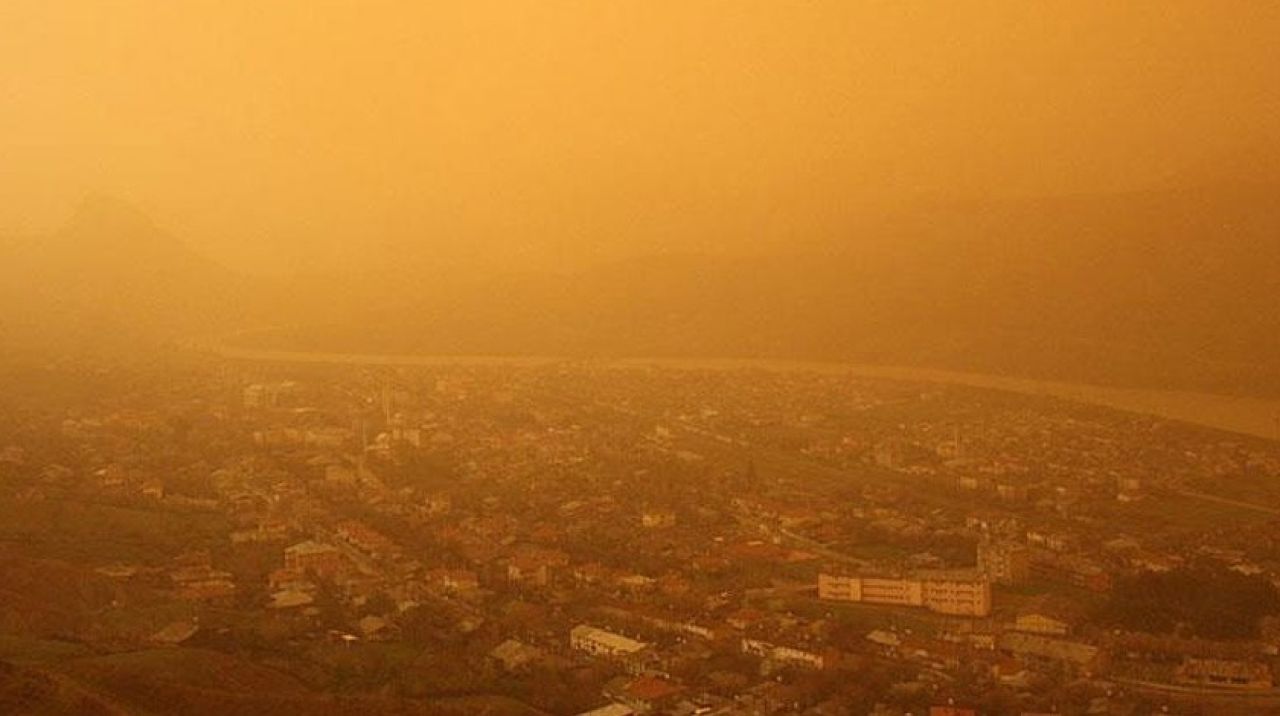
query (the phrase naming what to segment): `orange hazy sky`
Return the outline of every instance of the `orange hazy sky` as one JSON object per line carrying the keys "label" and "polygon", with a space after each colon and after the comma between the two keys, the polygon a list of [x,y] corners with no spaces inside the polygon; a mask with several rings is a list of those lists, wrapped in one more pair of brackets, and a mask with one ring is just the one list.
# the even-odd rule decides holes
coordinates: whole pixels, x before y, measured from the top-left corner
{"label": "orange hazy sky", "polygon": [[194,246],[241,269],[272,272],[299,266],[336,266],[404,253],[488,265],[561,265],[663,249],[734,250],[800,239],[841,238],[849,216],[865,208],[933,197],[1009,196],[1118,190],[1250,173],[1280,151],[1280,2],[1260,0],[994,2],[670,0],[334,1],[315,0],[5,0],[0,3],[0,232],[34,232],[53,228],[87,192],[114,195],[136,203]]}

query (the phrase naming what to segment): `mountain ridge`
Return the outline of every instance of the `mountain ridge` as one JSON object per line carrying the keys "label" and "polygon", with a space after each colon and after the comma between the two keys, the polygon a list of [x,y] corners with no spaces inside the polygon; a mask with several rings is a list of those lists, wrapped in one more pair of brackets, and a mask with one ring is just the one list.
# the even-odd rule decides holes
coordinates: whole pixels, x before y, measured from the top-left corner
{"label": "mountain ridge", "polygon": [[1269,309],[1271,297],[1280,293],[1280,215],[1265,185],[1249,189],[1154,191],[1112,196],[1061,197],[1024,202],[951,204],[928,212],[878,218],[862,229],[879,240],[756,256],[661,255],[632,258],[574,273],[514,275],[479,283],[447,296],[368,311],[343,323],[316,324],[251,340],[256,346],[357,352],[760,357],[894,363],[1151,387],[1191,387],[1227,392],[1280,393],[1280,376],[1271,359],[1280,352],[1280,315]]}
{"label": "mountain ridge", "polygon": [[[1280,394],[1280,313],[1272,307],[1280,288],[1280,217],[1272,185],[1258,184],[985,202],[946,202],[910,211],[863,216],[848,227],[847,240],[752,255],[681,253],[638,256],[572,271],[515,273],[431,280],[417,267],[386,274],[310,276],[274,281],[242,277],[190,250],[134,209],[105,198],[88,201],[46,247],[31,241],[8,250],[1,346],[27,342],[89,353],[241,331],[238,341],[254,347],[351,352],[777,358],[889,363],[1149,387],[1185,387],[1233,393]],[[262,324],[286,328],[242,333]]]}

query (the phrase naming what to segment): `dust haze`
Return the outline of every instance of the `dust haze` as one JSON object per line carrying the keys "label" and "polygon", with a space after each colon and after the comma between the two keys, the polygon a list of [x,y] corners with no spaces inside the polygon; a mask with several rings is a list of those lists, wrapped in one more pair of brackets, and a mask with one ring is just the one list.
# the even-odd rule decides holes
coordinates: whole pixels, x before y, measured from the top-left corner
{"label": "dust haze", "polygon": [[8,0],[0,4],[0,712],[85,714],[876,714],[1280,714],[1280,160],[1280,7],[1272,2],[525,1]]}

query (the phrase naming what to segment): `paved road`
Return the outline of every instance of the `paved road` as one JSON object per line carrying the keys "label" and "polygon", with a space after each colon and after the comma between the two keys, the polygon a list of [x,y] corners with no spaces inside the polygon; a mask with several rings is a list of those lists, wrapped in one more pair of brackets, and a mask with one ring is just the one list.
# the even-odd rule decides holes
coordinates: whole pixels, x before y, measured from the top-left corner
{"label": "paved road", "polygon": [[1221,497],[1199,492],[1182,490],[1175,493],[1181,496],[1212,502],[1223,505],[1255,511],[1275,516],[1280,516],[1280,510],[1262,505],[1228,498]]}
{"label": "paved road", "polygon": [[1158,693],[1170,695],[1191,695],[1201,699],[1206,697],[1227,700],[1236,700],[1247,699],[1253,702],[1259,702],[1273,705],[1280,704],[1280,689],[1236,689],[1205,687],[1171,684],[1122,678],[1108,678],[1107,681],[1125,686],[1146,693]]}

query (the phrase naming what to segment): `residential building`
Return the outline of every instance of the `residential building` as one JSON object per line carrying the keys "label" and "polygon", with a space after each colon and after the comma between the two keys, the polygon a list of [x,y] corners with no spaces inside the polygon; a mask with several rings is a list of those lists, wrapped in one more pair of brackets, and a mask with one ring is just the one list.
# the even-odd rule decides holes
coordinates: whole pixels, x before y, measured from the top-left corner
{"label": "residential building", "polygon": [[570,631],[570,648],[596,656],[601,656],[613,658],[625,658],[634,656],[644,651],[650,646],[646,643],[638,641],[619,634],[595,627],[583,624],[575,627]]}
{"label": "residential building", "polygon": [[1273,687],[1272,673],[1269,667],[1263,663],[1241,660],[1197,658],[1187,657],[1175,672],[1176,683],[1242,689],[1269,689]]}
{"label": "residential building", "polygon": [[818,669],[824,668],[826,661],[823,655],[804,649],[774,644],[763,640],[743,638],[740,642],[740,648],[743,653],[755,655],[772,661],[805,668]]}
{"label": "residential building", "polygon": [[977,569],[994,583],[1010,586],[1024,583],[1029,579],[1031,571],[1030,562],[1030,551],[1026,546],[1009,542],[996,542],[984,540],[977,545]]}
{"label": "residential building", "polygon": [[337,548],[331,545],[309,540],[291,546],[285,549],[285,567],[305,573],[309,572],[325,576],[331,576],[340,570],[343,564],[343,555]]}

